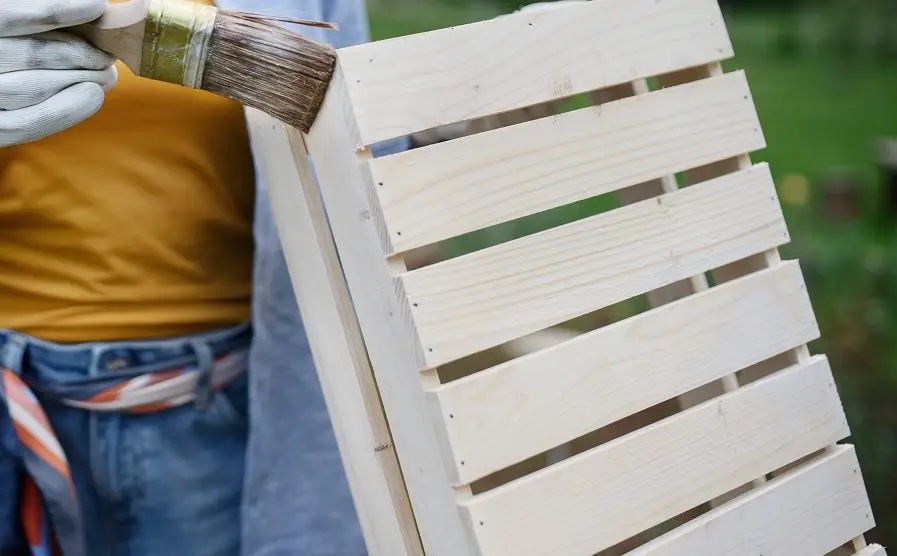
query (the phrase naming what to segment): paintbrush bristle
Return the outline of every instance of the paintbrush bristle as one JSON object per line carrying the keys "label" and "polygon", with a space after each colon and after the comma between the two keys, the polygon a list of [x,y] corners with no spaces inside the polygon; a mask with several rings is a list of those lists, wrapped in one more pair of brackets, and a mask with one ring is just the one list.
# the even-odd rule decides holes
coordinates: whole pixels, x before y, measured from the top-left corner
{"label": "paintbrush bristle", "polygon": [[217,15],[206,59],[200,88],[258,109],[305,132],[309,130],[318,113],[331,79],[336,61],[336,52],[331,46],[308,39],[296,33],[255,17],[221,11]]}

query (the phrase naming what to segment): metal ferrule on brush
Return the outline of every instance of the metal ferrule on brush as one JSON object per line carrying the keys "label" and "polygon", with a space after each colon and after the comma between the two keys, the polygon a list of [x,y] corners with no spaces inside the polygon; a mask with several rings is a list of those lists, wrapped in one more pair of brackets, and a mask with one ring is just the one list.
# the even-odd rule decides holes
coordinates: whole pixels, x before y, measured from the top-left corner
{"label": "metal ferrule on brush", "polygon": [[213,6],[182,0],[150,0],[148,9],[142,55],[140,75],[151,79],[182,85],[196,89],[200,88],[209,45],[215,25],[217,9]]}

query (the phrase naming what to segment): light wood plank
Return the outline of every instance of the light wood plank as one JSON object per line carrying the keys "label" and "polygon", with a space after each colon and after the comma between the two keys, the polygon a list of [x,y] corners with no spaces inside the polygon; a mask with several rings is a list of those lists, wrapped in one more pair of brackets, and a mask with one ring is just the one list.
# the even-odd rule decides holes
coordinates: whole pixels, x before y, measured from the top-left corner
{"label": "light wood plank", "polygon": [[555,465],[462,503],[473,523],[483,555],[526,554],[530,556],[589,556],[782,466],[849,436],[849,430],[826,358],[816,357],[801,365],[746,386]]}
{"label": "light wood plank", "polygon": [[429,368],[500,344],[761,251],[786,243],[789,239],[768,166],[759,165],[750,169],[490,248],[400,275]]}
{"label": "light wood plank", "polygon": [[422,360],[412,332],[404,296],[397,293],[388,267],[382,256],[377,222],[367,194],[368,176],[356,150],[358,144],[350,105],[345,90],[341,72],[338,66],[319,116],[307,138],[335,241],[355,310],[373,368],[426,554],[441,555],[476,556],[468,525],[459,513],[446,466],[451,457],[444,434],[444,427],[431,418],[431,406],[417,374]]}
{"label": "light wood plank", "polygon": [[823,456],[800,467],[627,554],[628,556],[812,556],[826,554],[868,531],[875,525],[854,447],[848,445],[833,448]]}
{"label": "light wood plank", "polygon": [[705,80],[488,132],[372,160],[370,164],[393,249],[400,252],[634,185],[764,147],[766,145],[744,73],[738,72]]}
{"label": "light wood plank", "polygon": [[576,338],[445,385],[435,391],[452,445],[459,482],[468,483],[710,382],[817,338],[819,332],[798,263],[787,263],[778,268],[738,280],[580,336]]}
{"label": "light wood plank", "polygon": [[311,351],[363,531],[370,556],[422,556],[423,551],[377,390],[326,221],[314,179],[307,164],[303,144],[295,162],[292,144],[282,123],[254,109],[247,109],[247,121],[259,161],[259,170],[264,180],[288,263],[298,305],[304,321]]}
{"label": "light wood plank", "polygon": [[536,104],[663,73],[732,57],[732,47],[716,0],[599,0],[548,12],[514,14],[497,19],[340,49],[339,59],[346,72],[348,90],[356,111],[362,144],[369,145],[387,139]]}

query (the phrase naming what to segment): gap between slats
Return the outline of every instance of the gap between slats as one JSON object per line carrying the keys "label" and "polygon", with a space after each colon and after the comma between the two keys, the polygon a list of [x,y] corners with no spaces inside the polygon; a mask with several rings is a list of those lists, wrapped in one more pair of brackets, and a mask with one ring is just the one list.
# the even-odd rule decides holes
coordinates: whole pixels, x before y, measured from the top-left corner
{"label": "gap between slats", "polygon": [[780,373],[763,379],[538,472],[460,503],[469,514],[484,556],[508,554],[588,556],[613,545],[731,489],[850,435],[826,358],[816,357]]}
{"label": "gap between slats", "polygon": [[434,390],[451,442],[459,483],[469,483],[711,382],[817,338],[819,333],[798,263],[789,263],[751,275],[582,335],[562,343],[441,386]]}
{"label": "gap between slats", "polygon": [[827,554],[874,527],[874,520],[854,447],[846,445],[827,449],[823,454],[795,468],[750,492],[715,509],[627,554],[631,556],[754,556],[760,554]]}
{"label": "gap between slats", "polygon": [[671,283],[786,243],[789,239],[768,167],[761,164],[748,170],[494,247],[400,275],[397,279],[406,294],[429,369]]}
{"label": "gap between slats", "polygon": [[744,72],[735,72],[694,83],[535,120],[371,160],[369,164],[390,241],[395,253],[411,250],[618,190],[655,178],[695,168],[745,152],[761,149],[765,144]]}

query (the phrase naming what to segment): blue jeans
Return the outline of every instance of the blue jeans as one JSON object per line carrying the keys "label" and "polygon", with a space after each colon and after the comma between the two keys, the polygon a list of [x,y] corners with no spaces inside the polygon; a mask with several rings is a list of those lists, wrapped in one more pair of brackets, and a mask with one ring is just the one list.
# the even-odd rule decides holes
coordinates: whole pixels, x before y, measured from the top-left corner
{"label": "blue jeans", "polygon": [[[246,373],[224,387],[202,408],[193,403],[151,414],[99,413],[69,407],[35,392],[69,460],[86,527],[88,556],[153,556],[169,554],[179,556],[238,556],[240,552],[240,510],[247,438],[247,377]],[[110,374],[138,372],[197,365],[197,344],[207,345],[213,354],[249,348],[252,333],[248,324],[228,330],[161,341],[58,345],[0,330],[0,363],[36,385],[61,385]],[[18,524],[18,504],[21,473],[17,445],[4,404],[0,404],[0,556],[28,555]],[[15,340],[24,341],[25,350],[9,349]]]}

